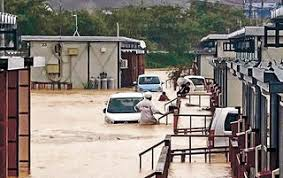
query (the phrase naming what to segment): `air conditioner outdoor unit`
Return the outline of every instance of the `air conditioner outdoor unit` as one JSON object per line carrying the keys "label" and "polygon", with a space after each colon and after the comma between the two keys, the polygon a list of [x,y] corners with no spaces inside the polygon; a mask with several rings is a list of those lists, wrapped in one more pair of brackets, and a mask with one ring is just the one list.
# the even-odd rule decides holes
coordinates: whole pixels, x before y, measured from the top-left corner
{"label": "air conditioner outdoor unit", "polygon": [[123,69],[127,69],[128,67],[128,60],[126,59],[121,59],[121,63],[120,68]]}

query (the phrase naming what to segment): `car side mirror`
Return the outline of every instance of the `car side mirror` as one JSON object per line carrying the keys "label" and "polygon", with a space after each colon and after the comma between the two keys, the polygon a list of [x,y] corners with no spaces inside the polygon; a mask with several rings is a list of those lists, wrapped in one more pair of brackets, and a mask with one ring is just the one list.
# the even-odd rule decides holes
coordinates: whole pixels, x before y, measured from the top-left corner
{"label": "car side mirror", "polygon": [[133,83],[134,86],[138,84],[137,83],[135,80]]}
{"label": "car side mirror", "polygon": [[165,84],[163,83],[165,82],[161,82],[161,85]]}
{"label": "car side mirror", "polygon": [[106,113],[106,108],[104,108],[103,111],[103,113]]}

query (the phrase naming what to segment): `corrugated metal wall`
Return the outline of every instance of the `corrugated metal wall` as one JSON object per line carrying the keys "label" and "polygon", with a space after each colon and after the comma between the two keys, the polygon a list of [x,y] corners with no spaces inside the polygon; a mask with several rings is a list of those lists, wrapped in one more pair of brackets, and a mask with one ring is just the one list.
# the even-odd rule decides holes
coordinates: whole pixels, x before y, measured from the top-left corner
{"label": "corrugated metal wall", "polygon": [[30,171],[30,69],[21,69],[23,70],[6,71],[0,72],[0,138],[0,178],[5,178],[9,175],[10,176],[18,176],[20,170],[29,173]]}
{"label": "corrugated metal wall", "polygon": [[8,148],[9,152],[8,159],[8,175],[11,176],[19,176],[18,163],[18,115],[18,72],[19,71],[16,70],[12,71],[8,71]]}
{"label": "corrugated metal wall", "polygon": [[18,154],[19,160],[19,166],[22,171],[29,173],[30,171],[30,163],[31,159],[30,152],[31,130],[30,115],[30,71],[28,70],[19,70],[19,74],[18,89],[19,93],[18,94],[19,107],[18,110],[19,126],[18,130],[19,150]]}
{"label": "corrugated metal wall", "polygon": [[5,72],[0,72],[0,84],[1,82],[0,89],[0,161],[0,178],[6,178],[7,176],[7,167],[8,163],[7,156],[7,147],[8,141],[7,137],[8,131],[8,127],[7,106],[8,101],[7,98],[7,90],[8,86],[7,81],[7,73]]}

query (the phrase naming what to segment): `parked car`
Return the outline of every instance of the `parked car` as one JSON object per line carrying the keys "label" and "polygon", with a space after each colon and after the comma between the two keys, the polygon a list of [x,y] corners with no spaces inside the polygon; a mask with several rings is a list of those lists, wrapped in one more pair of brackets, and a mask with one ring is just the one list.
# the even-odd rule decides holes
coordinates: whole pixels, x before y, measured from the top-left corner
{"label": "parked car", "polygon": [[107,103],[107,104],[106,108],[102,111],[105,113],[105,121],[108,123],[130,122],[138,122],[138,121],[140,117],[140,112],[137,112],[134,107],[143,99],[143,94],[135,92],[136,93],[120,93],[111,95]]}
{"label": "parked car", "polygon": [[193,90],[198,91],[204,91],[206,88],[206,82],[204,77],[203,76],[189,75],[190,76],[185,76],[184,78],[190,81],[194,84],[195,89]]}
{"label": "parked car", "polygon": [[147,75],[143,74],[145,75],[139,75],[138,80],[139,81],[133,83],[136,85],[136,91],[141,92],[151,91],[152,92],[162,92],[163,90],[162,86],[163,84],[160,79],[158,75]]}
{"label": "parked car", "polygon": [[[214,130],[214,134],[217,135],[232,135],[231,126],[231,124],[229,123],[236,121],[239,115],[238,113],[238,109],[231,107],[228,107],[224,108],[216,108],[210,127],[210,130]],[[218,147],[219,146],[229,146],[229,140],[228,138],[220,137],[216,137],[214,142],[214,146]]]}

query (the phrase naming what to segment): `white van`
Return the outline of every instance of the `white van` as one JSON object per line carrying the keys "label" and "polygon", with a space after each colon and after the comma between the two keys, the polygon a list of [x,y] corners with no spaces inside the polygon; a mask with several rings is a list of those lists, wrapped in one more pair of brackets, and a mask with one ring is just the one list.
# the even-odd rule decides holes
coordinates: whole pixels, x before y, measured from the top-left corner
{"label": "white van", "polygon": [[[212,121],[210,126],[210,130],[214,130],[214,134],[217,135],[232,135],[231,126],[231,124],[229,123],[236,121],[239,115],[238,113],[238,109],[231,107],[227,107],[225,108],[216,108]],[[229,146],[229,138],[219,137],[215,137],[214,140],[214,145],[215,147],[224,146]]]}

